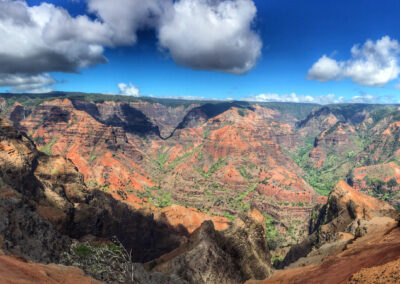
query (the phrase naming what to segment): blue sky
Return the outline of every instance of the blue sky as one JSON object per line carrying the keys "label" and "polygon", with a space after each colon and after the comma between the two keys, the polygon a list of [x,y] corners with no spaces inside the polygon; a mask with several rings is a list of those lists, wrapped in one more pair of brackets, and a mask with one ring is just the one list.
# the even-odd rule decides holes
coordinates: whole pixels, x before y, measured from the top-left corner
{"label": "blue sky", "polygon": [[[252,19],[249,33],[254,33],[262,43],[259,55],[249,70],[234,72],[229,69],[213,72],[214,66],[209,64],[204,68],[193,65],[191,59],[179,59],[180,54],[172,56],[172,49],[161,48],[157,29],[150,25],[143,30],[139,29],[135,30],[136,42],[127,44],[120,39],[115,40],[113,44],[101,44],[104,48],[103,54],[108,63],[95,63],[75,68],[74,72],[52,72],[54,68],[35,71],[35,75],[48,73],[54,81],[45,88],[54,90],[105,93],[119,93],[118,84],[123,83],[136,87],[142,96],[193,96],[222,99],[227,98],[241,99],[249,96],[254,99],[275,100],[289,100],[294,97],[304,102],[306,95],[315,98],[331,94],[335,94],[333,101],[348,101],[383,102],[397,102],[400,98],[400,89],[395,88],[399,83],[397,58],[400,50],[396,44],[400,37],[400,2],[395,0],[375,1],[360,0],[344,1],[318,0],[299,1],[281,0],[246,0],[255,4],[257,14]],[[381,59],[381,55],[386,53],[386,49],[378,56],[372,55],[373,72],[387,75],[376,79],[369,73],[362,78],[354,73],[357,67],[363,68],[369,59],[361,49],[368,39],[379,52],[378,43],[384,36],[388,37],[386,46],[390,45],[390,58]],[[87,15],[89,20],[106,22],[106,15],[99,10],[88,12],[88,6],[86,1],[49,0],[56,8],[61,7],[65,8],[73,20],[80,15]],[[341,69],[335,73],[325,61],[318,62],[324,54]],[[358,58],[351,55],[351,48],[358,43],[361,51]],[[15,85],[3,83],[2,91],[13,89]],[[26,1],[30,7],[40,5],[43,1],[32,1]],[[388,69],[383,71],[393,60],[397,61]],[[309,71],[314,64],[318,64],[310,74]],[[195,2],[204,0],[186,0]]]}

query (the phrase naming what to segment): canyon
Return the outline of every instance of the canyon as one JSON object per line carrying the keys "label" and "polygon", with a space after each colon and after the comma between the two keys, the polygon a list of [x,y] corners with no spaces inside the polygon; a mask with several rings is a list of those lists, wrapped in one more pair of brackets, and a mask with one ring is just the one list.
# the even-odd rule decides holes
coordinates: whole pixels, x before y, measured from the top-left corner
{"label": "canyon", "polygon": [[[398,237],[398,214],[400,195],[400,111],[397,106],[352,104],[322,106],[313,104],[194,101],[66,93],[53,93],[45,95],[0,94],[0,155],[1,221],[0,225],[1,263],[18,263],[21,270],[31,271],[36,264],[50,276],[71,270],[84,281],[102,281],[112,283],[259,283],[344,283],[371,276],[383,266],[393,267],[400,256]],[[104,268],[111,265],[106,260],[114,253],[119,261],[111,264],[116,274]],[[93,254],[105,257],[96,267],[92,260]],[[398,274],[386,275],[388,281],[396,281]],[[344,271],[342,280],[334,278],[338,271]]]}

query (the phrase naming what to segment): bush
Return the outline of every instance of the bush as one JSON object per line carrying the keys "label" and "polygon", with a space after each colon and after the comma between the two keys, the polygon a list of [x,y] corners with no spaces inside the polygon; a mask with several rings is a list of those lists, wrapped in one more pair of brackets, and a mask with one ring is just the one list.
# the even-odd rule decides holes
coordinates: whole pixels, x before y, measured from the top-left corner
{"label": "bush", "polygon": [[226,212],[224,215],[224,217],[228,219],[233,222],[234,222],[235,218],[236,217]]}
{"label": "bush", "polygon": [[248,180],[252,179],[252,175],[248,173],[244,167],[240,167],[242,168],[239,168],[239,171],[243,178],[248,179]]}
{"label": "bush", "polygon": [[89,275],[104,282],[123,283],[136,281],[136,274],[141,271],[137,264],[132,262],[132,252],[125,249],[118,239],[114,237],[112,243],[104,243],[98,244],[86,242],[85,243],[73,242],[69,251],[63,253],[61,257],[61,263],[79,268]]}
{"label": "bush", "polygon": [[396,187],[398,184],[396,179],[395,178],[391,178],[387,183],[387,186],[390,188]]}
{"label": "bush", "polygon": [[239,115],[243,117],[247,114],[247,111],[243,109],[239,109],[238,112]]}

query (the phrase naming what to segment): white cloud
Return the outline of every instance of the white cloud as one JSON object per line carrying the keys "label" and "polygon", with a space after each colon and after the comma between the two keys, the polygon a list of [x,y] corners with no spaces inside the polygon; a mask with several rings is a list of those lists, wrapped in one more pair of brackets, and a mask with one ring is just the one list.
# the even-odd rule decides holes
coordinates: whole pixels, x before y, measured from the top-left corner
{"label": "white cloud", "polygon": [[330,58],[325,55],[323,55],[317,62],[313,64],[313,65],[308,72],[307,78],[312,80],[316,80],[322,82],[324,82],[330,80],[337,79],[339,76],[341,72],[341,68],[340,63],[339,63],[333,59]]}
{"label": "white cloud", "polygon": [[254,67],[261,53],[262,43],[259,36],[252,30],[252,24],[257,12],[253,0],[135,0],[88,0],[88,11],[96,15],[97,20],[85,15],[73,17],[64,9],[48,3],[28,7],[26,1],[0,0],[0,76],[5,83],[11,75],[28,78],[32,76],[48,76],[40,74],[51,72],[78,72],[82,68],[90,67],[107,61],[103,54],[105,47],[113,48],[123,45],[134,45],[137,41],[137,32],[142,29],[153,29],[159,37],[159,46],[170,53],[172,58],[179,64],[190,68],[228,72],[238,74],[246,72]]}
{"label": "white cloud", "polygon": [[341,80],[345,78],[349,78],[354,82],[360,85],[375,87],[382,86],[397,78],[400,72],[399,58],[400,50],[400,46],[397,40],[392,39],[388,36],[385,36],[375,42],[368,40],[360,47],[359,45],[354,45],[351,50],[351,58],[346,61],[337,61],[324,55],[309,69],[307,79],[322,81],[335,80]]}
{"label": "white cloud", "polygon": [[12,74],[0,74],[0,86],[6,86],[11,88],[10,92],[19,92],[40,93],[44,93],[52,91],[51,85],[55,84],[57,81],[48,74],[38,75]]}
{"label": "white cloud", "polygon": [[1,40],[0,51],[0,73],[11,74],[36,74],[55,71],[68,72],[75,72],[82,68],[106,62],[103,52],[103,45],[112,43],[108,40],[111,31],[103,24],[98,21],[92,21],[86,16],[71,17],[66,10],[44,2],[38,6],[29,7],[24,1],[1,0],[0,5],[0,36]]}
{"label": "white cloud", "polygon": [[210,70],[239,74],[244,73],[253,68],[261,53],[262,43],[260,37],[253,31],[251,26],[256,16],[257,10],[253,0],[180,0],[176,1],[166,0],[116,0],[112,1],[106,0],[88,0],[89,11],[95,12],[113,32],[112,39],[115,44],[133,44],[137,42],[137,31],[147,28],[155,29],[159,39],[159,44],[162,49],[170,53],[171,57],[180,65],[195,69]]}
{"label": "white cloud", "polygon": [[369,104],[378,103],[380,102],[380,98],[376,96],[374,96],[370,94],[368,94],[361,92],[360,95],[354,96],[349,100],[349,102],[354,103],[362,103]]}
{"label": "white cloud", "polygon": [[137,87],[130,83],[128,84],[123,83],[119,83],[118,86],[120,96],[121,95],[127,96],[140,97],[141,95],[139,90]]}
{"label": "white cloud", "polygon": [[94,13],[108,25],[112,31],[112,39],[115,44],[129,45],[137,43],[137,34],[138,30],[146,28],[156,28],[161,15],[165,14],[172,5],[171,0],[101,0],[88,0],[88,8],[90,12]]}
{"label": "white cloud", "polygon": [[178,64],[192,68],[228,72],[238,74],[244,73],[253,68],[261,53],[262,42],[257,34],[251,30],[251,26],[257,11],[255,4],[250,0],[227,0],[223,1],[205,0],[181,0],[175,2],[170,10],[162,16],[159,28],[159,36],[160,46],[169,51],[172,57]]}
{"label": "white cloud", "polygon": [[186,100],[205,101],[233,101],[236,99],[232,98],[208,98],[200,96],[184,95],[181,96],[177,95],[167,95],[161,96],[149,95],[149,97],[159,98],[163,99],[167,99]]}
{"label": "white cloud", "polygon": [[345,98],[341,96],[337,98],[336,97],[334,94],[330,94],[326,95],[323,95],[314,97],[313,103],[324,104],[333,104],[342,103],[346,102]]}
{"label": "white cloud", "polygon": [[314,97],[307,95],[298,95],[295,93],[279,95],[279,94],[274,93],[272,94],[262,94],[250,96],[243,99],[247,101],[264,102],[282,102],[305,103],[328,104],[344,103],[346,101],[344,97],[335,98],[337,97],[333,94],[323,95]]}
{"label": "white cloud", "polygon": [[81,68],[93,66],[107,61],[103,55],[104,46],[112,44],[110,40],[111,30],[104,24],[97,20],[92,20],[85,16],[71,17],[66,10],[47,3],[43,3],[37,6],[30,7],[23,1],[0,0],[0,85],[11,87],[10,92],[46,92],[51,91],[51,86],[57,82],[47,72],[78,72]]}

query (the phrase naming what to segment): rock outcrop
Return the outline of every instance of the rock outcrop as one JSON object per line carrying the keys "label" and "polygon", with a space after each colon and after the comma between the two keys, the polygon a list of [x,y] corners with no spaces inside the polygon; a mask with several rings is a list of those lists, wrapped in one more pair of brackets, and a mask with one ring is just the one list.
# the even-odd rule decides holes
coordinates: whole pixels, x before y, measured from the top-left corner
{"label": "rock outcrop", "polygon": [[[132,261],[147,261],[157,257],[177,247],[184,236],[168,224],[155,221],[151,212],[139,211],[126,204],[116,200],[110,195],[98,190],[89,190],[84,183],[82,176],[71,162],[60,156],[49,156],[38,151],[31,140],[0,118],[0,224],[1,248],[7,254],[16,255],[35,262],[52,263],[58,263],[63,262],[64,254],[68,252],[75,239],[94,238],[103,242],[116,237],[123,243],[127,251],[134,251],[129,257]],[[142,283],[158,283],[158,279],[171,280],[169,276],[152,276],[147,273],[140,264],[135,264],[135,271]],[[103,278],[116,283],[123,283],[111,274]],[[29,271],[37,266],[33,264],[20,267]],[[45,266],[37,265],[38,269],[47,271]],[[54,276],[58,272],[54,269]],[[32,281],[36,279],[33,274]],[[114,270],[114,274],[120,273]]]}
{"label": "rock outcrop", "polygon": [[148,265],[155,266],[154,270],[170,274],[171,273],[178,275],[184,283],[242,283],[249,278],[262,279],[271,274],[270,260],[270,256],[265,238],[265,222],[264,218],[258,211],[254,210],[249,214],[236,219],[232,227],[224,231],[219,232],[215,230],[212,222],[208,221],[204,222],[190,237],[186,243],[170,253],[163,256]]}
{"label": "rock outcrop", "polygon": [[[290,265],[287,269],[277,272],[270,278],[260,282],[250,281],[246,283],[329,283],[347,283],[351,276],[364,268],[386,265],[387,263],[400,259],[400,229],[398,221],[399,213],[393,207],[381,200],[376,199],[355,190],[342,180],[335,187],[330,196],[327,204],[321,212],[320,219],[320,224],[315,226],[315,232],[304,242],[292,248],[283,262]],[[375,280],[372,278],[362,278],[363,273],[359,272],[353,279],[369,279],[365,283]],[[305,255],[296,261],[295,256]]]}
{"label": "rock outcrop", "polygon": [[[400,229],[395,223],[391,223],[387,226],[379,227],[380,232],[375,233],[371,235],[366,235],[356,240],[343,251],[329,257],[320,264],[317,264],[279,271],[270,278],[263,281],[249,281],[245,284],[267,284],[278,283],[282,284],[319,283],[333,284],[356,283],[398,283],[397,266],[394,275],[389,270],[393,271],[393,261],[398,261],[400,253]],[[379,269],[380,273],[379,278],[375,278],[376,273]],[[390,282],[390,279],[396,280],[397,282]],[[355,282],[358,278],[362,282]],[[362,268],[370,268],[366,271]],[[382,281],[387,278],[388,282]]]}

